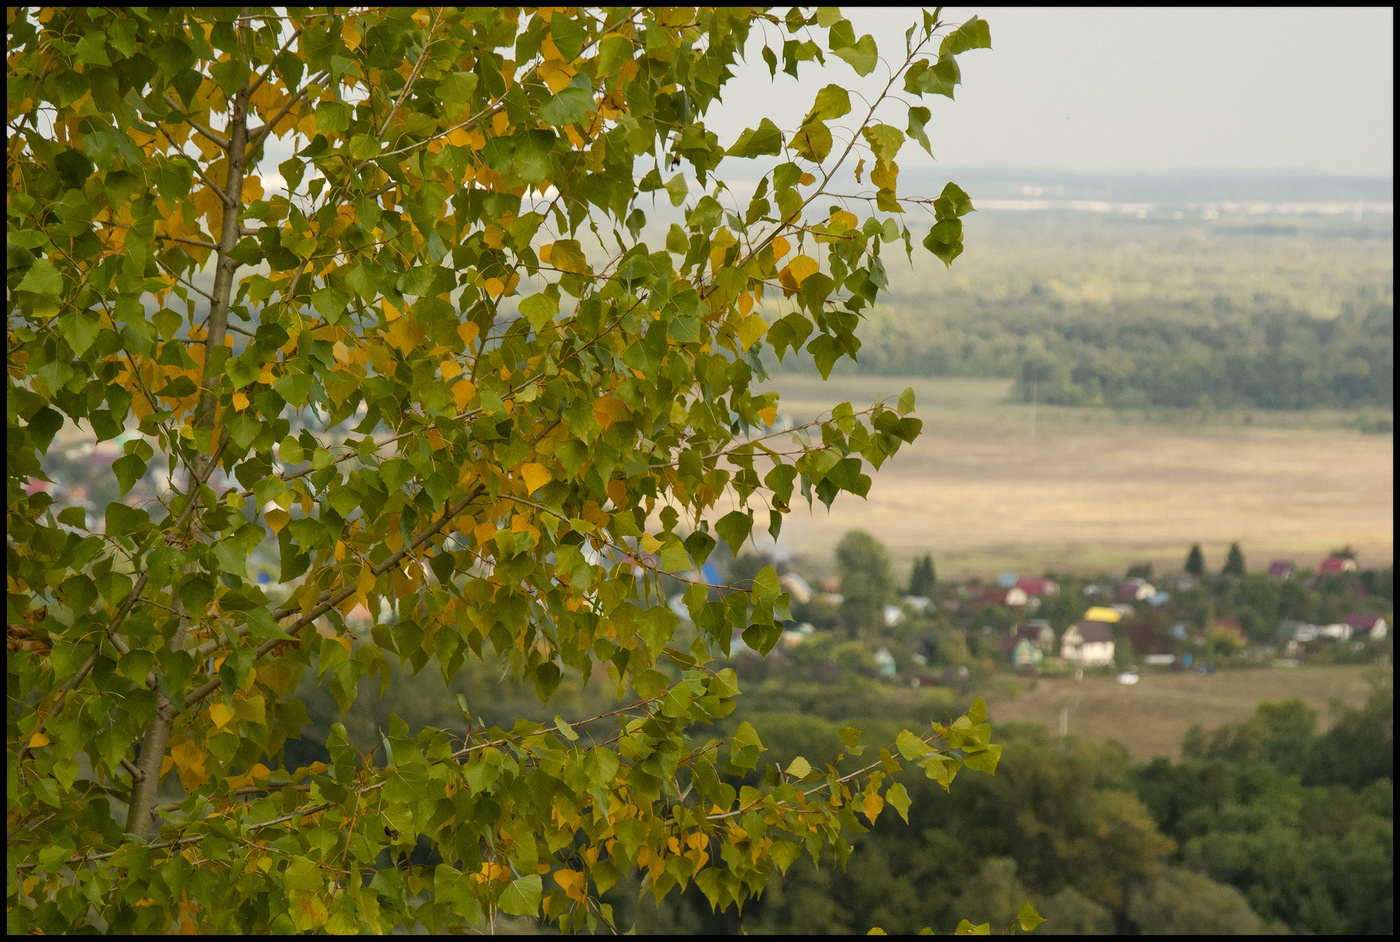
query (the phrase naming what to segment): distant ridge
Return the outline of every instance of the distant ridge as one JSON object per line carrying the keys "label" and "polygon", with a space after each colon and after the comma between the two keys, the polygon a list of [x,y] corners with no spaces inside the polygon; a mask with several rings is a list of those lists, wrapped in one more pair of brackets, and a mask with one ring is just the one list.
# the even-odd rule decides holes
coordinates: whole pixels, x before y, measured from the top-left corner
{"label": "distant ridge", "polygon": [[901,192],[937,188],[950,179],[983,200],[1028,200],[1135,202],[1156,204],[1159,208],[1184,208],[1187,204],[1218,203],[1338,203],[1393,204],[1393,175],[1328,175],[1291,171],[1182,171],[1151,173],[1080,172],[1015,168],[949,166],[945,168],[910,167],[901,174]]}

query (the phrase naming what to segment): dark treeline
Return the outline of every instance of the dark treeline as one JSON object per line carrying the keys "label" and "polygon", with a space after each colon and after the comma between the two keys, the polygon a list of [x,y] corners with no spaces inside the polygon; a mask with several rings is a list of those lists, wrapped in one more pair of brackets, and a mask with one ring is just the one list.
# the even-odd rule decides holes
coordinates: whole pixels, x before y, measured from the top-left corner
{"label": "dark treeline", "polygon": [[1020,295],[991,299],[956,288],[931,299],[907,295],[875,313],[863,329],[858,363],[845,369],[856,374],[1016,379],[1020,397],[1049,404],[1228,409],[1390,408],[1393,391],[1393,301],[1358,296],[1345,304],[1336,319],[1318,319],[1278,297],[1173,301],[1145,299],[1098,302],[1066,301],[1038,283]]}
{"label": "dark treeline", "polygon": [[[621,888],[612,896],[622,922],[650,932],[853,933],[877,926],[889,932],[951,931],[962,917],[1006,927],[1027,899],[1049,920],[1041,931],[1056,934],[1226,934],[1257,933],[1392,934],[1393,928],[1393,693],[1387,684],[1360,710],[1345,710],[1333,729],[1318,734],[1315,713],[1298,700],[1261,705],[1252,719],[1208,733],[1195,727],[1185,741],[1181,762],[1133,763],[1122,746],[1052,736],[1042,725],[1014,723],[995,727],[1004,753],[995,777],[963,772],[948,792],[919,776],[901,776],[913,801],[908,825],[887,807],[867,834],[858,835],[844,868],[800,858],[785,875],[774,875],[763,897],[746,905],[743,914],[714,914],[698,890],[668,897],[660,907]],[[749,719],[770,749],[763,759],[781,765],[797,755],[825,759],[821,744],[834,741],[840,720],[823,718],[818,696],[801,712],[765,710],[761,701],[729,719]],[[866,701],[866,709],[897,715],[899,704]]]}

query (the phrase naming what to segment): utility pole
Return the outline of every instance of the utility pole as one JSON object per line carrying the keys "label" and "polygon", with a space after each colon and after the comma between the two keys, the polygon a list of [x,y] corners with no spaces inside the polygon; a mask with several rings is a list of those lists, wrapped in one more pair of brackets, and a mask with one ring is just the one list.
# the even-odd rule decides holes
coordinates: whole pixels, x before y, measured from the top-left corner
{"label": "utility pole", "polygon": [[1031,441],[1034,442],[1036,438],[1036,411],[1038,399],[1038,382],[1033,380],[1032,383],[1032,398],[1031,421]]}

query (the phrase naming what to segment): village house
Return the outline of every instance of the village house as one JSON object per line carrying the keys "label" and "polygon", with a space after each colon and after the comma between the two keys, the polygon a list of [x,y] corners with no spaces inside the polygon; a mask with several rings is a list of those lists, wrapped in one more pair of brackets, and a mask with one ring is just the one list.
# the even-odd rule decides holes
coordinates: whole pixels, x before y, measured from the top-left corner
{"label": "village house", "polygon": [[1353,613],[1345,619],[1345,623],[1352,629],[1353,634],[1365,634],[1371,640],[1383,640],[1387,634],[1388,626],[1384,618],[1378,615]]}
{"label": "village house", "polygon": [[1011,663],[1013,667],[1020,667],[1038,665],[1042,662],[1044,655],[1038,646],[1027,638],[1016,638],[1011,639],[1014,643],[1011,650]]}
{"label": "village house", "polygon": [[1318,632],[1319,636],[1331,639],[1344,641],[1350,638],[1352,631],[1352,626],[1344,622],[1337,622],[1318,626]]}
{"label": "village house", "polygon": [[1296,570],[1295,563],[1291,560],[1275,560],[1269,566],[1267,571],[1268,577],[1279,579],[1287,579],[1293,576]]}
{"label": "village house", "polygon": [[1109,665],[1113,663],[1115,643],[1111,629],[1105,624],[1098,622],[1083,621],[1072,624],[1061,637],[1061,656],[1066,662],[1083,666]]}
{"label": "village house", "polygon": [[1280,622],[1276,635],[1279,640],[1295,647],[1300,643],[1304,643],[1318,638],[1318,627],[1314,624],[1292,619],[1286,619]]}
{"label": "village house", "polygon": [[1357,568],[1356,562],[1348,557],[1338,556],[1329,556],[1320,563],[1317,570],[1319,574],[1337,574],[1347,572],[1355,572]]}
{"label": "village house", "polygon": [[1042,578],[1021,577],[1014,583],[1015,587],[1023,591],[1028,598],[1054,598],[1058,596],[1060,591],[1057,583],[1050,579]]}
{"label": "village house", "polygon": [[1213,627],[1217,634],[1230,637],[1236,645],[1242,647],[1247,644],[1247,637],[1243,628],[1237,619],[1230,617],[1219,617],[1214,620]]}
{"label": "village house", "polygon": [[1017,640],[1025,639],[1039,649],[1042,654],[1048,654],[1052,652],[1055,644],[1055,633],[1049,622],[1043,619],[1029,619],[1023,624],[1015,628],[1012,633],[1012,637]]}
{"label": "village house", "polygon": [[987,604],[998,604],[1010,607],[1021,607],[1027,605],[1027,593],[1014,585],[1010,587],[998,586],[989,587],[982,594],[982,601]]}
{"label": "village house", "polygon": [[1157,588],[1139,577],[1134,577],[1128,579],[1117,588],[1117,599],[1122,602],[1143,601],[1155,594]]}

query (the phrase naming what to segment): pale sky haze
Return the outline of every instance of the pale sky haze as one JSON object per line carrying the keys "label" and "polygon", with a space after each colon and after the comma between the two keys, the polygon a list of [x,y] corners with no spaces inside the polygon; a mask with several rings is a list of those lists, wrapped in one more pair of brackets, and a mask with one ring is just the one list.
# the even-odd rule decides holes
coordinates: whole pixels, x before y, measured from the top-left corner
{"label": "pale sky haze", "polygon": [[[1394,154],[1394,11],[1390,8],[998,8],[954,7],[943,10],[943,20],[957,24],[976,14],[989,22],[993,48],[959,55],[963,78],[956,101],[924,99],[935,115],[928,130],[939,165],[947,167],[1010,167],[1089,171],[1289,170],[1333,174],[1392,174]],[[817,89],[828,82],[869,90],[885,84],[884,66],[861,81],[845,63],[829,55],[827,69],[812,68],[799,86],[781,73],[772,83],[755,47],[708,123],[727,141],[766,113],[785,128],[796,122],[786,105],[806,110]],[[903,53],[904,30],[919,18],[918,8],[852,8],[844,11],[859,35],[871,32],[885,57]],[[929,162],[921,148],[905,147],[900,162]],[[893,111],[885,119],[903,126]]]}

